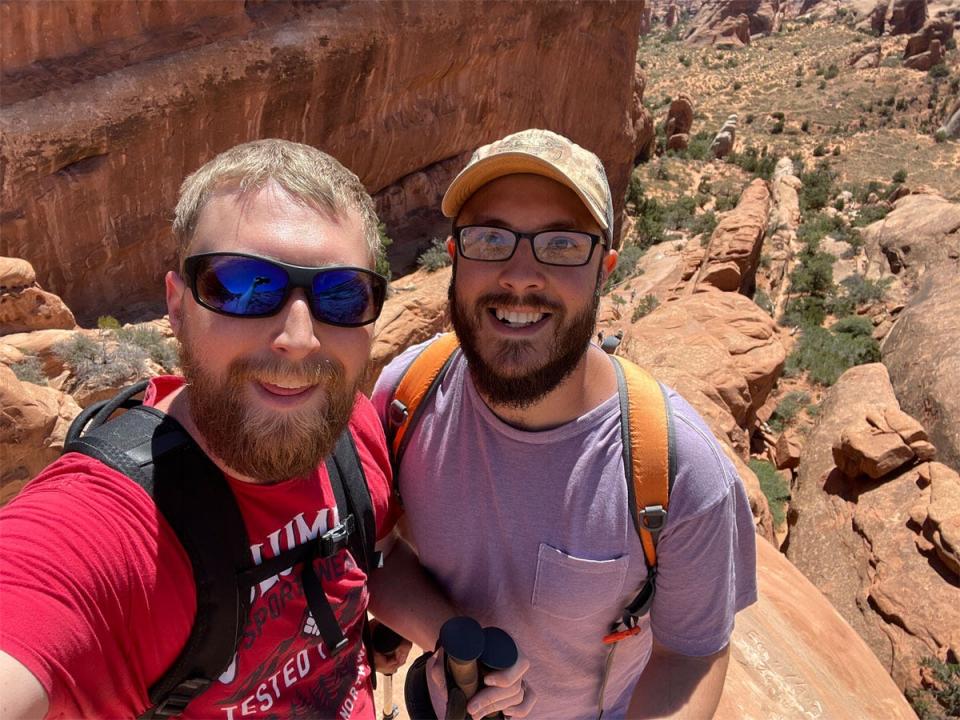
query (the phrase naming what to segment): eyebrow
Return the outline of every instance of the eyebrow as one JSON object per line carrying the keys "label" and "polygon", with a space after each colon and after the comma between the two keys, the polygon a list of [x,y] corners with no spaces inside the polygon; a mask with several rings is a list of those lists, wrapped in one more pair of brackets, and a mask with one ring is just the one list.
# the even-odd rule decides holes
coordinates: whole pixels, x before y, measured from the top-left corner
{"label": "eyebrow", "polygon": [[[498,226],[513,230],[518,230],[512,224],[496,216],[484,215],[478,215],[471,220],[470,225],[485,225]],[[568,218],[547,224],[538,228],[529,231],[535,233],[556,230],[578,230],[577,223],[571,219]]]}

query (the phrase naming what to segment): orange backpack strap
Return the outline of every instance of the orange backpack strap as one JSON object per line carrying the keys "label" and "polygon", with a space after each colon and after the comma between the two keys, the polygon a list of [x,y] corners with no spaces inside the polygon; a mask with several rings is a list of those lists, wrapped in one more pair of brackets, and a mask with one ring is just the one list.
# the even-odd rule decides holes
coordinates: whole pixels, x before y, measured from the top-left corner
{"label": "orange backpack strap", "polygon": [[398,471],[401,459],[425,401],[431,396],[442,379],[459,346],[455,333],[445,333],[424,348],[408,367],[397,386],[388,411],[388,440],[394,471]]}
{"label": "orange backpack strap", "polygon": [[623,455],[630,515],[642,542],[648,573],[647,581],[636,597],[625,609],[622,618],[616,622],[603,642],[611,643],[638,632],[637,619],[649,610],[654,595],[657,566],[656,544],[666,519],[670,493],[676,471],[672,421],[664,389],[650,374],[636,365],[618,356],[611,356],[617,376],[620,405]]}

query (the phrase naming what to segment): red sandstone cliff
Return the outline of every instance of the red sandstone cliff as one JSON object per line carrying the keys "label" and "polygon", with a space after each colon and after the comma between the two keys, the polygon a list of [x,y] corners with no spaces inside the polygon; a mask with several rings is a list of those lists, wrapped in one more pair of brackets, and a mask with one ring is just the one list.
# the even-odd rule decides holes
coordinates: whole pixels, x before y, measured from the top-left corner
{"label": "red sandstone cliff", "polygon": [[177,189],[184,175],[227,147],[255,138],[277,136],[313,144],[336,156],[359,175],[374,196],[395,243],[390,254],[401,268],[447,226],[437,210],[443,189],[476,146],[523,127],[549,127],[596,151],[607,166],[616,198],[622,197],[633,158],[652,127],[635,96],[634,60],[644,3],[463,2],[317,3],[309,5],[231,0],[206,3],[161,2],[146,0],[110,5],[80,1],[0,4],[3,49],[0,141],[0,255],[29,259],[44,287],[61,296],[82,320],[106,312],[121,314],[161,300],[161,277],[175,256],[168,228]]}

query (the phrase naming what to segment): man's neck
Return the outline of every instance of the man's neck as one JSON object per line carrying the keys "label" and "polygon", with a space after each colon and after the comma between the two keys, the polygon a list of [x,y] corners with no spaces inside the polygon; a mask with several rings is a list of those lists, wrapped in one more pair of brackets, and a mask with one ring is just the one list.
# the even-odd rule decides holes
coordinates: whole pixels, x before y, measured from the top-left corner
{"label": "man's neck", "polygon": [[592,343],[572,373],[562,382],[539,401],[522,409],[507,405],[493,403],[478,391],[485,403],[496,416],[507,424],[523,430],[534,431],[546,430],[560,426],[585,414],[611,397],[617,390],[616,374],[609,357]]}
{"label": "man's neck", "polygon": [[254,484],[263,484],[262,481],[241,474],[233,470],[217,457],[209,448],[204,437],[193,421],[189,408],[188,393],[190,388],[185,385],[175,390],[156,403],[155,408],[160,411],[170,416],[182,425],[207,456],[224,474],[243,482]]}

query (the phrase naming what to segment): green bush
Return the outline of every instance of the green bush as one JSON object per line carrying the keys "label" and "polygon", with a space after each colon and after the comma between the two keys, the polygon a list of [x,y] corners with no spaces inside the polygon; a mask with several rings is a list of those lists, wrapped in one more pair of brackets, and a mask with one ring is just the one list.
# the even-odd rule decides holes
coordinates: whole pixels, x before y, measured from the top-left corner
{"label": "green bush", "polygon": [[378,233],[381,245],[381,250],[376,258],[375,271],[390,280],[392,274],[390,264],[387,255],[387,248],[392,245],[392,240],[387,233],[385,223],[378,223]]}
{"label": "green bush", "polygon": [[825,386],[833,385],[841,374],[849,368],[861,364],[880,361],[879,345],[872,335],[873,325],[868,319],[854,316],[840,320],[830,329],[809,325],[803,329],[799,343],[786,362],[786,369],[793,374],[801,370],[807,371],[812,381]]}
{"label": "green bush", "polygon": [[786,395],[778,404],[768,422],[771,429],[778,433],[783,431],[810,401],[809,395],[804,392],[791,392]]}
{"label": "green bush", "polygon": [[839,74],[839,70],[837,64],[831,64],[826,70],[824,74],[824,80],[830,80],[836,78]]}
{"label": "green bush", "polygon": [[880,205],[864,205],[860,210],[853,222],[854,227],[864,227],[884,218],[890,211],[888,208]]}
{"label": "green bush", "polygon": [[452,260],[447,250],[445,238],[434,237],[432,241],[430,247],[421,254],[418,259],[418,265],[428,272],[433,272],[441,268],[451,265]]}
{"label": "green bush", "polygon": [[822,144],[818,144],[813,151],[813,157],[822,157],[826,155],[827,151],[826,147]]}
{"label": "green bush", "polygon": [[71,338],[61,341],[53,346],[53,352],[62,358],[80,384],[92,383],[104,385],[115,385],[126,380],[131,380],[141,375],[145,369],[144,362],[148,356],[146,351],[128,342],[118,342],[112,347],[104,340],[97,342],[82,334],[76,333]]}
{"label": "green bush", "polygon": [[946,141],[948,136],[945,130],[939,129],[934,133],[934,139],[937,144],[940,144]]}
{"label": "green bush", "polygon": [[800,296],[792,298],[786,303],[783,315],[780,320],[780,325],[799,327],[818,326],[823,323],[831,307],[831,299],[817,296]]}
{"label": "green bush", "polygon": [[108,315],[104,316],[99,316],[97,322],[98,329],[103,330],[115,330],[121,327],[120,323],[115,317]]}
{"label": "green bush", "polygon": [[169,372],[174,371],[179,366],[179,359],[175,343],[163,336],[163,334],[154,328],[146,326],[132,326],[114,330],[113,334],[118,342],[130,344],[143,350],[152,361],[158,364]]}
{"label": "green bush", "polygon": [[774,522],[777,527],[782,525],[786,516],[786,505],[790,498],[790,492],[789,488],[772,464],[766,461],[757,459],[751,459],[748,464],[750,468],[758,478],[761,489],[767,499]]}
{"label": "green bush", "polygon": [[635,244],[621,246],[615,269],[608,278],[603,290],[604,293],[608,292],[614,287],[620,283],[636,274],[636,267],[640,257],[644,254],[646,247]]}
{"label": "green bush", "polygon": [[745,171],[765,180],[770,180],[778,159],[775,155],[764,153],[752,146],[748,146],[743,152],[735,152],[728,155],[726,159],[729,163],[734,164],[740,167]]}
{"label": "green bush", "polygon": [[834,178],[834,173],[825,162],[820,162],[814,170],[801,173],[800,178],[802,185],[800,192],[800,205],[803,212],[811,210],[818,210],[826,207],[832,194]]}
{"label": "green bush", "polygon": [[902,168],[896,171],[892,176],[892,181],[897,184],[901,184],[905,182],[907,178],[907,171]]}
{"label": "green bush", "polygon": [[711,236],[718,223],[716,215],[713,211],[708,211],[694,216],[687,222],[686,226],[694,235],[701,234],[708,238]]}
{"label": "green bush", "polygon": [[815,213],[808,213],[803,217],[803,221],[797,231],[797,239],[806,244],[815,243],[827,235],[841,241],[850,241],[851,230],[839,216],[832,216],[822,212]]}
{"label": "green bush", "polygon": [[937,79],[949,76],[950,72],[946,65],[941,62],[931,67],[928,71],[928,75],[930,78]]}
{"label": "green bush", "polygon": [[882,300],[891,282],[890,277],[877,281],[871,280],[859,274],[854,274],[844,279],[840,284],[840,294],[834,300],[831,306],[831,313],[837,317],[843,317],[851,314],[864,305]]}
{"label": "green bush", "polygon": [[810,123],[811,122],[807,119],[806,119],[802,121],[801,126],[801,131],[805,133],[809,131]]}
{"label": "green bush", "polygon": [[38,357],[31,355],[26,355],[23,360],[14,363],[10,365],[11,370],[13,371],[18,380],[38,385],[47,385],[47,378],[44,372],[42,363]]}
{"label": "green bush", "polygon": [[647,315],[655,309],[660,304],[658,299],[653,294],[648,294],[639,300],[632,313],[631,318],[631,322],[636,322],[643,317]]}
{"label": "green bush", "polygon": [[766,312],[767,314],[772,316],[774,311],[774,307],[771,299],[765,291],[761,290],[757,290],[753,299],[756,305]]}
{"label": "green bush", "polygon": [[711,157],[710,148],[713,138],[712,134],[702,131],[689,138],[688,144],[687,148],[676,153],[677,157],[694,160],[707,160]]}
{"label": "green bush", "polygon": [[783,120],[779,120],[771,127],[770,132],[772,134],[782,134],[784,130],[785,125]]}

